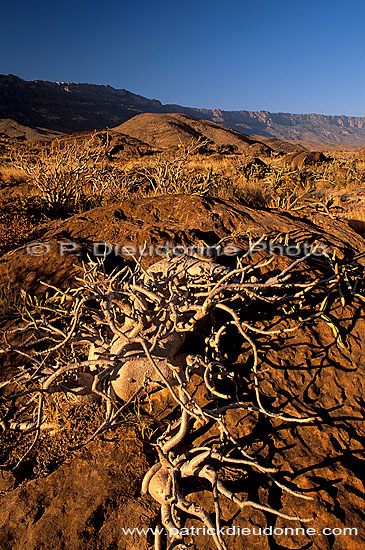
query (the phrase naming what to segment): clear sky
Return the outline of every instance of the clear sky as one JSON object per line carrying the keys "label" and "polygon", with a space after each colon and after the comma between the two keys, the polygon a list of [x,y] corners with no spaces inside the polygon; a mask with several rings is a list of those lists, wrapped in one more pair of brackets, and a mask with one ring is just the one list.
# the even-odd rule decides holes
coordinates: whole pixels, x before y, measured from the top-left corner
{"label": "clear sky", "polygon": [[11,73],[26,79],[107,84],[168,103],[203,108],[219,108],[229,110],[266,110],[276,112],[339,114],[365,116],[365,0],[359,0],[152,0],[62,0],[2,0],[0,14],[0,74]]}

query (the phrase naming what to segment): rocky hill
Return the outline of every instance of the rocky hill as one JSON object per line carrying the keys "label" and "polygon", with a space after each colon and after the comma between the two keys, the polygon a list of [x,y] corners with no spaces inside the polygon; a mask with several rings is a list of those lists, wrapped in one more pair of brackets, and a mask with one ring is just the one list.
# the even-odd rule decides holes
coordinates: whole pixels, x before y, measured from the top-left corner
{"label": "rocky hill", "polygon": [[106,85],[99,85],[72,83],[62,83],[42,81],[26,81],[12,75],[0,75],[0,119],[11,119],[24,126],[37,127],[68,133],[116,126],[141,113],[180,113],[221,124],[248,135],[256,135],[298,142],[301,141],[328,144],[365,146],[365,117],[333,116],[314,114],[271,113],[266,111],[225,111],[218,109],[198,109],[176,105],[164,105],[158,100],[145,98],[123,89],[115,89]]}
{"label": "rocky hill", "polygon": [[14,138],[19,140],[36,141],[40,140],[45,141],[50,140],[57,137],[64,135],[63,134],[54,130],[49,130],[37,127],[31,127],[22,125],[11,119],[0,119],[0,136],[11,138]]}
{"label": "rocky hill", "polygon": [[147,113],[138,115],[111,130],[112,137],[120,134],[127,135],[147,144],[153,148],[162,148],[175,147],[179,145],[187,145],[196,139],[206,143],[206,150],[210,152],[229,153],[245,153],[251,156],[270,155],[270,151],[291,152],[306,150],[300,144],[261,136],[249,136],[217,123],[178,113],[165,114],[161,113]]}
{"label": "rocky hill", "polygon": [[246,149],[257,141],[251,139],[247,136],[218,124],[207,121],[203,121],[187,115],[181,114],[146,113],[138,115],[120,125],[112,130],[115,132],[121,132],[135,138],[147,143],[152,146],[160,148],[188,144],[193,140],[208,141],[208,146],[212,145],[219,150],[224,150],[228,148],[239,151]]}

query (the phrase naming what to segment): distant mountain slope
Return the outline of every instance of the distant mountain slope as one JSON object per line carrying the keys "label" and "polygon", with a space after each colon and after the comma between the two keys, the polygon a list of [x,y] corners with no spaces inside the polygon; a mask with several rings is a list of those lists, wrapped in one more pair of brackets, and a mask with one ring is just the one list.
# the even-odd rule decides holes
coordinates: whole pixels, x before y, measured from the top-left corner
{"label": "distant mountain slope", "polygon": [[365,117],[334,116],[314,114],[271,113],[267,111],[236,111],[208,110],[187,108],[176,105],[165,105],[164,108],[170,111],[183,113],[200,118],[204,118],[230,127],[240,132],[250,135],[256,135],[298,142],[305,141],[309,142],[332,143],[359,145],[365,145]]}
{"label": "distant mountain slope", "polygon": [[116,90],[110,86],[72,83],[59,83],[43,81],[25,81],[13,75],[0,75],[0,119],[12,119],[23,125],[33,127],[41,127],[68,133],[115,126],[140,113],[147,112],[160,112],[163,106],[159,101],[147,99],[125,90]]}
{"label": "distant mountain slope", "polygon": [[272,113],[265,111],[231,111],[198,109],[176,105],[164,105],[158,100],[145,98],[122,89],[118,90],[106,85],[100,85],[69,83],[58,83],[43,81],[25,81],[13,75],[0,75],[0,119],[11,119],[24,126],[45,128],[66,133],[117,126],[141,113],[179,113],[222,124],[245,134],[298,142],[303,141],[321,143],[365,146],[365,117],[331,116],[316,114],[302,114]]}

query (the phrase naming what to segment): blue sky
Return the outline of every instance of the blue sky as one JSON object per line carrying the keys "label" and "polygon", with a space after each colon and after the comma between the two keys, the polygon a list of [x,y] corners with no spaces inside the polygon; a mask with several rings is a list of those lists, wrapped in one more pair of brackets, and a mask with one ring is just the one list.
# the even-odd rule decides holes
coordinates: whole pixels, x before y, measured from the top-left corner
{"label": "blue sky", "polygon": [[337,0],[270,0],[194,0],[159,0],[149,1],[111,0],[65,1],[55,3],[49,0],[2,0],[0,30],[0,74],[13,73],[23,78],[107,84],[168,103],[203,108],[261,110],[303,113],[344,114],[365,117],[365,1]]}

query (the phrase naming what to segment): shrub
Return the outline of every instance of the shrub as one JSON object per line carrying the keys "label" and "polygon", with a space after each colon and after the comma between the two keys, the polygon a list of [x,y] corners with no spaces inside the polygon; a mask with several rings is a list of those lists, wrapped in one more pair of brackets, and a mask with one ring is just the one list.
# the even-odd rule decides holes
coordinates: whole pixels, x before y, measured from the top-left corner
{"label": "shrub", "polygon": [[98,187],[103,179],[107,170],[106,154],[109,142],[103,143],[95,132],[88,141],[81,141],[76,139],[64,141],[59,139],[53,141],[49,146],[42,149],[38,157],[31,159],[19,156],[16,162],[16,167],[23,170],[39,192],[49,211],[78,211],[84,209],[83,204],[89,190],[99,191]]}

